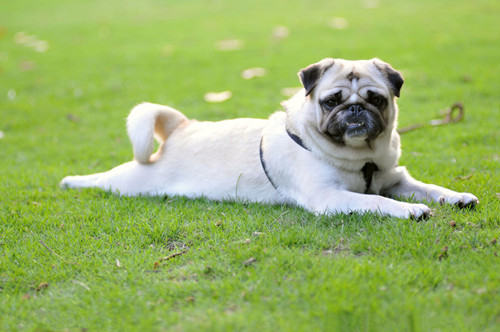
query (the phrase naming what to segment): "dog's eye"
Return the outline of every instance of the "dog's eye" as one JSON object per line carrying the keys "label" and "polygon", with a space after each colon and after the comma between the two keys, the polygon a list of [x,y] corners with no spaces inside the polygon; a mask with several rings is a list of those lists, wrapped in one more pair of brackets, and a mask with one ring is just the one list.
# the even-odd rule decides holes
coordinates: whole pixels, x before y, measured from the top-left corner
{"label": "dog's eye", "polygon": [[379,108],[381,108],[386,102],[385,98],[380,95],[375,93],[371,91],[369,91],[368,94],[368,102],[373,105]]}
{"label": "dog's eye", "polygon": [[323,102],[324,107],[328,110],[330,110],[334,108],[340,104],[342,98],[342,94],[340,91],[331,96]]}

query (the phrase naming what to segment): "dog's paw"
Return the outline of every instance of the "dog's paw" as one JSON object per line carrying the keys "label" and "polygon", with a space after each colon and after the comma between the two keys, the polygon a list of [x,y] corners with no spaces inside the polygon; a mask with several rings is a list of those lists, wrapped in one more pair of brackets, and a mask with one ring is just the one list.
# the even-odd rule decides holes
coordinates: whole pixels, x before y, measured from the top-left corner
{"label": "dog's paw", "polygon": [[393,206],[393,207],[390,211],[386,210],[386,214],[396,217],[404,219],[424,220],[429,218],[431,215],[431,209],[427,206],[423,204],[418,204],[402,202],[397,202],[397,206]]}
{"label": "dog's paw", "polygon": [[67,176],[60,181],[59,186],[60,188],[65,189],[70,188],[71,186],[71,176]]}
{"label": "dog's paw", "polygon": [[424,204],[410,204],[410,202],[407,206],[408,215],[407,218],[413,219],[419,221],[428,219],[432,214],[432,212],[430,208]]}
{"label": "dog's paw", "polygon": [[450,204],[458,207],[462,209],[464,208],[473,209],[479,202],[478,198],[472,194],[468,193],[457,193],[453,195],[444,195],[439,198],[439,203],[442,205],[446,203],[446,204]]}

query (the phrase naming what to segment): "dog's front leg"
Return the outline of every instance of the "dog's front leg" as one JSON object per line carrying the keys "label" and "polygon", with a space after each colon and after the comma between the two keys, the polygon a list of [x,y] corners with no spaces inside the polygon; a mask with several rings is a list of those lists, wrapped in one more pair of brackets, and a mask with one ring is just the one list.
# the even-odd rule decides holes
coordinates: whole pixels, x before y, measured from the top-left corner
{"label": "dog's front leg", "polygon": [[441,205],[445,203],[451,204],[461,208],[472,207],[479,203],[478,198],[472,194],[468,193],[459,193],[436,185],[423,183],[413,178],[404,167],[399,167],[394,171],[397,172],[400,179],[397,183],[384,190],[384,193],[391,197],[398,197],[411,198],[420,201],[425,200],[439,202]]}
{"label": "dog's front leg", "polygon": [[410,218],[417,219],[425,219],[429,217],[431,212],[430,208],[423,204],[415,204],[404,202],[400,202],[392,199],[377,195],[370,195],[341,190],[327,190],[318,195],[310,196],[297,202],[308,210],[318,214],[352,213],[352,212],[363,213],[376,213],[406,219]]}

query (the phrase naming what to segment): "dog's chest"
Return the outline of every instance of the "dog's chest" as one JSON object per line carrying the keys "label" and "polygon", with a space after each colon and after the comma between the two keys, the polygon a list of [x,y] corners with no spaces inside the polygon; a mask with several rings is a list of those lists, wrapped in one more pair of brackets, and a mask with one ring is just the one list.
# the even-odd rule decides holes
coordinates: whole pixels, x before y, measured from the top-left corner
{"label": "dog's chest", "polygon": [[369,194],[378,194],[380,190],[380,183],[379,178],[380,172],[375,164],[371,163],[366,163],[361,169],[357,170],[353,170],[337,169],[336,180],[336,184],[343,189],[353,192]]}

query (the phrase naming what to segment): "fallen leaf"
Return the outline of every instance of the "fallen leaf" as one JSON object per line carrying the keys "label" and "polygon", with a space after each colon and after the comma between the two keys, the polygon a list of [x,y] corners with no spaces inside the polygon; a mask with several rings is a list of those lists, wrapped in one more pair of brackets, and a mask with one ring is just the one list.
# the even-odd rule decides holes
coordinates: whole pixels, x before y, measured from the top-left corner
{"label": "fallen leaf", "polygon": [[287,88],[282,88],[281,91],[280,91],[283,96],[290,97],[294,95],[302,89],[301,87],[289,87]]}
{"label": "fallen leaf", "polygon": [[248,266],[256,262],[257,261],[256,258],[252,257],[247,260],[243,262],[243,265]]}
{"label": "fallen leaf", "polygon": [[19,64],[19,68],[20,66],[21,71],[27,71],[31,70],[35,68],[35,63],[33,61],[29,61],[25,60],[27,61],[21,61]]}
{"label": "fallen leaf", "polygon": [[453,179],[458,180],[470,180],[468,179],[472,178],[473,174],[468,174],[470,175],[458,176]]}
{"label": "fallen leaf", "polygon": [[335,17],[331,19],[328,25],[332,28],[342,30],[340,29],[344,29],[348,27],[348,22],[345,18],[341,17]]}
{"label": "fallen leaf", "polygon": [[448,257],[448,246],[446,246],[442,248],[441,253],[438,257],[440,261],[443,259]]}
{"label": "fallen leaf", "polygon": [[223,102],[231,98],[233,96],[232,95],[231,91],[227,91],[217,92],[209,92],[204,95],[204,100],[207,102],[214,103],[218,103]]}
{"label": "fallen leaf", "polygon": [[472,76],[468,75],[463,75],[465,76],[461,76],[463,77],[461,78],[464,83],[468,83],[472,81]]}
{"label": "fallen leaf", "polygon": [[227,40],[222,40],[217,42],[216,44],[216,48],[221,51],[227,51],[238,50],[242,48],[244,43],[240,40],[234,39],[229,39]]}
{"label": "fallen leaf", "polygon": [[452,219],[449,223],[450,226],[454,228],[456,227],[456,222],[453,220]]}
{"label": "fallen leaf", "polygon": [[71,281],[75,284],[79,285],[80,286],[89,291],[90,291],[90,288],[85,284],[84,283],[77,280],[75,280]]}
{"label": "fallen leaf", "polygon": [[38,292],[47,288],[48,288],[49,284],[46,282],[41,282],[36,289],[37,293]]}
{"label": "fallen leaf", "polygon": [[488,290],[484,287],[480,288],[476,290],[477,294],[482,294],[486,292]]}
{"label": "fallen leaf", "polygon": [[34,43],[32,47],[34,48],[36,52],[43,53],[47,51],[49,47],[49,45],[47,41],[41,40],[39,40],[35,43]]}
{"label": "fallen leaf", "polygon": [[15,43],[19,44],[23,44],[25,43],[27,39],[27,35],[23,32],[18,32],[14,35],[14,39]]}
{"label": "fallen leaf", "polygon": [[38,39],[35,35],[30,35],[23,32],[17,32],[14,36],[14,40],[17,44],[21,44],[21,45],[33,48],[35,51],[40,52],[42,53],[47,51],[49,47],[49,45],[47,41]]}
{"label": "fallen leaf", "polygon": [[73,122],[77,123],[78,122],[80,121],[80,118],[76,115],[69,113],[66,116],[67,120]]}
{"label": "fallen leaf", "polygon": [[242,78],[248,80],[257,77],[261,77],[265,76],[267,72],[266,69],[260,67],[257,67],[253,68],[249,68],[245,70],[241,73]]}
{"label": "fallen leaf", "polygon": [[16,98],[16,91],[13,89],[9,89],[7,95],[8,99],[12,101],[13,100]]}
{"label": "fallen leaf", "polygon": [[364,0],[363,3],[363,7],[369,9],[373,9],[378,7],[379,5],[379,1],[377,0]]}
{"label": "fallen leaf", "polygon": [[286,38],[289,36],[289,30],[287,27],[283,26],[277,26],[273,29],[272,34],[273,38],[279,40]]}

